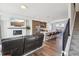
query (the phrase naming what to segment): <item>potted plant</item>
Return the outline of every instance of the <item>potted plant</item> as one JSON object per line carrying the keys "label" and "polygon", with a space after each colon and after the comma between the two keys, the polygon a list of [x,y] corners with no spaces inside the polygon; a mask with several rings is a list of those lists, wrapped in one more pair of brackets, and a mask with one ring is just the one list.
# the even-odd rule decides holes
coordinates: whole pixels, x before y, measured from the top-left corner
{"label": "potted plant", "polygon": [[26,26],[26,29],[29,30],[30,30],[30,26]]}

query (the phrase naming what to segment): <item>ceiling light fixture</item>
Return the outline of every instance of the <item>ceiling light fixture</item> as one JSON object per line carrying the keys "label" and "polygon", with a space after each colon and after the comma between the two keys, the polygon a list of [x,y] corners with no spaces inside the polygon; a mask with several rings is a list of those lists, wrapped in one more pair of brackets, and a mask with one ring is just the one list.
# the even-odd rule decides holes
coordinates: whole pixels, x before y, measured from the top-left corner
{"label": "ceiling light fixture", "polygon": [[22,10],[23,9],[26,9],[26,6],[25,5],[21,5]]}

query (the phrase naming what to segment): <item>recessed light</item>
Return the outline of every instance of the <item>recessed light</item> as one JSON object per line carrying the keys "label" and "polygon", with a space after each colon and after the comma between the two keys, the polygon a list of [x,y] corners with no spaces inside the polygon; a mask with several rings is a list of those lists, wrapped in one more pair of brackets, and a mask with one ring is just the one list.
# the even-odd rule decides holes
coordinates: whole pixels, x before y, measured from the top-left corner
{"label": "recessed light", "polygon": [[25,5],[21,5],[22,10],[23,9],[26,9],[26,6]]}

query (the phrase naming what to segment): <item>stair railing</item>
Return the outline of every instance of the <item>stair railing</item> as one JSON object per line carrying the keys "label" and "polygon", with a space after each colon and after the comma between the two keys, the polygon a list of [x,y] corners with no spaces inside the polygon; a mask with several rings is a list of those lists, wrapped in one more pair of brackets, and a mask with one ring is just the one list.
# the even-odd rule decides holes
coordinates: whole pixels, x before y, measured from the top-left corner
{"label": "stair railing", "polygon": [[[68,37],[70,36],[70,19],[68,19],[65,29],[63,34],[63,38],[62,45],[63,43],[62,48],[62,49],[64,52],[67,44]],[[64,54],[63,55],[64,57]]]}

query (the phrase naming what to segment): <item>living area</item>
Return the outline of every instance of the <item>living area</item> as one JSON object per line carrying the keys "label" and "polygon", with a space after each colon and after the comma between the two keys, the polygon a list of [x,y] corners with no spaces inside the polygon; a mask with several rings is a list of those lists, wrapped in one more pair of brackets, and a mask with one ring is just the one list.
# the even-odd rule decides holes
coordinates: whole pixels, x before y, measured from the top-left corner
{"label": "living area", "polygon": [[[60,3],[58,4],[41,4],[43,3],[39,4],[25,3],[24,4],[20,3],[9,4],[7,3],[2,3],[4,4],[0,4],[0,11],[1,9],[0,14],[0,36],[1,40],[0,45],[1,43],[0,50],[0,55],[7,56],[54,56],[61,55],[62,49],[62,39],[63,35],[62,34],[66,26],[68,19],[68,13],[67,15],[68,9],[68,4],[63,4],[65,3],[61,4]],[[60,8],[58,7],[61,7],[62,6],[61,10]],[[66,11],[63,13],[61,12]],[[51,20],[54,19],[53,21]],[[58,10],[60,9],[60,11]],[[55,7],[57,8],[54,8]]]}

